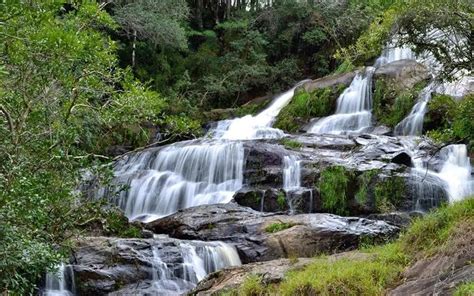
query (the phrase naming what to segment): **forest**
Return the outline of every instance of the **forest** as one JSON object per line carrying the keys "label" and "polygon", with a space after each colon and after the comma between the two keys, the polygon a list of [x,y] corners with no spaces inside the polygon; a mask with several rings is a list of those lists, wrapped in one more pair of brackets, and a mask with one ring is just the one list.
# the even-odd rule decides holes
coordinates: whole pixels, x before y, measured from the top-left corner
{"label": "forest", "polygon": [[0,2],[0,295],[297,295],[472,295],[474,291],[474,198],[474,172],[470,161],[474,156],[473,1],[466,0],[147,0],[47,1],[24,0]]}

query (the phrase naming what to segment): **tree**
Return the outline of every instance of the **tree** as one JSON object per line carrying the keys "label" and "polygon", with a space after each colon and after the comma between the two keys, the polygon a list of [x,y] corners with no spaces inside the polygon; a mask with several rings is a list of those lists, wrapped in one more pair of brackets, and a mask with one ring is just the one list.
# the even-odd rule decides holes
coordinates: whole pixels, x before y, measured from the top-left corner
{"label": "tree", "polygon": [[184,30],[180,23],[188,17],[189,9],[185,0],[162,0],[158,1],[150,0],[134,0],[129,3],[117,6],[114,11],[114,17],[120,26],[127,38],[132,39],[132,67],[135,67],[135,60],[136,44],[137,40],[145,40],[156,46],[159,45],[163,47],[167,46],[177,49],[182,49],[187,47],[187,42]]}

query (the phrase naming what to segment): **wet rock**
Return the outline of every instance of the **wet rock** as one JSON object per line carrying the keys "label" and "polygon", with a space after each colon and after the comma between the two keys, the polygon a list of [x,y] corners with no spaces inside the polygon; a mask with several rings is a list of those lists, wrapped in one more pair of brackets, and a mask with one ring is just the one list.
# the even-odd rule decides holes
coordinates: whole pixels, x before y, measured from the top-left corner
{"label": "wet rock", "polygon": [[323,252],[333,252],[349,250],[357,247],[362,237],[370,237],[376,240],[382,240],[397,233],[398,228],[381,221],[377,221],[360,218],[344,217],[328,214],[308,214],[292,215],[264,214],[232,204],[221,204],[195,207],[180,211],[174,214],[147,224],[148,228],[156,233],[168,234],[172,237],[184,239],[219,240],[233,244],[238,250],[242,262],[247,263],[291,256],[302,257],[314,256]]}
{"label": "wet rock", "polygon": [[366,217],[369,219],[380,220],[381,220],[386,222],[392,225],[394,225],[400,228],[407,228],[415,217],[419,217],[420,215],[415,212],[411,213],[405,212],[390,212],[392,213],[380,214],[372,214]]}
{"label": "wet rock", "polygon": [[237,192],[234,196],[234,200],[240,205],[252,208],[254,210],[265,212],[280,212],[289,210],[287,199],[285,196],[286,195],[284,191],[271,188],[269,189],[242,189]]}
{"label": "wet rock", "polygon": [[413,165],[411,158],[406,152],[401,152],[397,154],[391,159],[392,164],[393,163],[404,165],[410,167],[414,166]]}
{"label": "wet rock", "polygon": [[427,67],[413,60],[400,60],[382,66],[377,69],[374,74],[374,81],[381,79],[387,82],[390,82],[391,85],[396,85],[399,90],[407,90],[412,89],[417,83],[428,80],[432,77]]}
{"label": "wet rock", "polygon": [[292,190],[286,193],[286,197],[288,201],[291,214],[314,213],[321,211],[320,207],[321,203],[319,193],[317,190],[310,188],[299,188],[301,189]]}

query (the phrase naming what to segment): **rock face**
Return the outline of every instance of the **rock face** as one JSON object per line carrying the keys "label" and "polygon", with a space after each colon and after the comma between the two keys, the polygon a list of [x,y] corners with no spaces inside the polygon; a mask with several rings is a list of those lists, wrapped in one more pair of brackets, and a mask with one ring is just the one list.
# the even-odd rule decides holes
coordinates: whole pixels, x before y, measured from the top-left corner
{"label": "rock face", "polygon": [[375,81],[382,79],[385,81],[397,86],[401,90],[407,90],[413,88],[418,82],[429,80],[431,77],[429,71],[427,67],[413,60],[400,60],[385,65],[380,67],[375,71],[374,76]]}
{"label": "rock face", "polygon": [[126,239],[103,237],[86,237],[77,242],[75,249],[73,263],[77,295],[160,295],[181,294],[193,288],[207,274],[225,267],[241,265],[236,251],[232,247],[218,242],[209,243],[194,241],[181,241],[164,236],[158,236],[151,239]]}
{"label": "rock face", "polygon": [[407,295],[452,295],[456,287],[463,283],[474,282],[474,267],[472,263],[474,259],[474,228],[469,219],[462,224],[457,226],[458,233],[450,240],[450,246],[444,252],[440,252],[432,258],[422,259],[418,261],[404,272],[404,279],[402,284],[389,292],[388,295],[396,296]]}
{"label": "rock face", "polygon": [[377,221],[360,218],[342,217],[329,214],[303,214],[290,216],[286,215],[260,213],[234,204],[223,204],[221,205],[210,205],[186,209],[148,224],[147,228],[157,233],[162,233],[178,239],[220,240],[232,244],[237,248],[241,259],[243,263],[262,261],[291,256],[302,257],[310,257],[323,252],[335,252],[353,249],[357,247],[361,238],[384,239],[397,233],[398,228],[381,221]]}
{"label": "rock face", "polygon": [[308,92],[310,92],[316,89],[331,87],[335,87],[341,85],[349,86],[352,81],[358,72],[359,71],[354,71],[350,72],[341,74],[328,76],[311,81],[308,82],[303,85],[303,88]]}

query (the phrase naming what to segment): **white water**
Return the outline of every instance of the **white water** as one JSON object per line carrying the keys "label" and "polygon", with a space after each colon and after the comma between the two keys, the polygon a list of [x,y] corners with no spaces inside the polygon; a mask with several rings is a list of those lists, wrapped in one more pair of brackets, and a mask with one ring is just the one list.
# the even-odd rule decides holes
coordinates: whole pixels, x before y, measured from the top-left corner
{"label": "white water", "polygon": [[377,68],[386,64],[396,61],[406,59],[414,60],[417,58],[416,57],[412,50],[408,47],[404,46],[398,47],[394,45],[394,42],[391,42],[382,52],[382,54],[377,60],[374,66],[375,67]]}
{"label": "white water", "polygon": [[173,213],[180,209],[206,204],[229,203],[234,193],[242,187],[243,178],[244,150],[242,144],[238,142],[226,142],[216,141],[212,142],[200,141],[174,144],[159,150],[147,150],[136,154],[117,163],[115,174],[117,180],[121,183],[128,184],[129,188],[121,192],[116,203],[122,208],[129,219],[134,220],[150,221]]}
{"label": "white water", "polygon": [[403,119],[400,123],[398,123],[394,130],[395,135],[401,135],[405,136],[410,135],[422,135],[424,117],[427,111],[427,105],[429,101],[436,86],[436,82],[432,82],[420,92],[418,101],[413,107],[411,111],[408,116]]}
{"label": "white water", "polygon": [[305,80],[300,82],[292,88],[276,97],[273,101],[270,106],[255,116],[249,115],[243,117],[230,120],[219,121],[217,128],[211,131],[211,135],[216,139],[239,140],[262,139],[272,139],[284,137],[283,131],[271,127],[280,112],[292,99],[296,88],[309,80]]}
{"label": "white water", "polygon": [[182,259],[181,268],[181,272],[171,270],[163,260],[163,251],[155,247],[153,250],[153,276],[152,289],[153,295],[180,295],[192,289],[208,274],[222,269],[228,267],[241,265],[240,259],[234,247],[222,242],[207,242],[192,241],[188,242],[183,242],[179,244]]}
{"label": "white water", "polygon": [[444,161],[444,163],[438,175],[446,184],[446,190],[448,193],[451,202],[457,201],[474,194],[474,179],[471,173],[471,166],[469,157],[467,155],[467,150],[466,145],[449,145],[441,150],[440,154]]}
{"label": "white water", "polygon": [[372,116],[371,112],[372,106],[372,92],[371,88],[372,76],[375,69],[369,66],[364,73],[358,73],[350,85],[339,97],[337,101],[337,109],[335,114],[318,120],[309,130],[310,133],[321,134],[340,134],[348,132],[361,132],[372,125]]}
{"label": "white water", "polygon": [[61,264],[58,269],[56,273],[51,273],[49,271],[46,275],[45,285],[45,289],[42,295],[45,296],[70,296],[74,295],[75,288],[74,277],[74,273],[72,267],[73,266]]}
{"label": "white water", "polygon": [[289,156],[284,156],[283,161],[283,188],[286,192],[293,190],[301,188],[301,162],[294,154]]}

